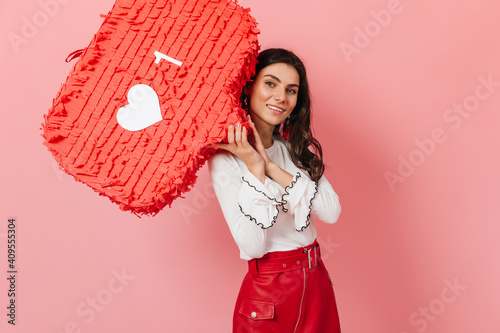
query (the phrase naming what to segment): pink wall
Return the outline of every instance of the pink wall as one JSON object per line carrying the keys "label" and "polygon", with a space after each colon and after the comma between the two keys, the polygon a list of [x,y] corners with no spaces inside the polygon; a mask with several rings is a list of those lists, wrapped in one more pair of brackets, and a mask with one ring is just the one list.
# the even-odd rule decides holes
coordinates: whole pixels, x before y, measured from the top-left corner
{"label": "pink wall", "polygon": [[[499,170],[500,46],[498,42],[500,4],[489,0],[458,1],[362,0],[317,1],[279,0],[244,0],[241,5],[250,6],[262,32],[260,38],[263,47],[280,46],[295,50],[307,63],[314,100],[314,129],[325,150],[326,174],[341,198],[343,210],[337,225],[318,224],[319,240],[326,254],[324,259],[334,281],[344,333],[499,332],[500,286]],[[3,103],[0,135],[2,163],[0,204],[0,319],[1,332],[57,333],[68,332],[190,332],[229,333],[234,301],[246,268],[227,229],[212,190],[206,167],[202,169],[195,190],[153,218],[136,218],[58,170],[39,133],[43,116],[72,65],[63,62],[68,53],[86,46],[103,20],[98,16],[112,8],[113,0],[39,0],[0,1],[0,92]],[[7,324],[6,235],[9,217],[16,218],[18,236],[16,297],[16,327]],[[22,27],[36,20],[38,27],[30,32]],[[16,46],[8,39],[15,35],[25,40]]]}

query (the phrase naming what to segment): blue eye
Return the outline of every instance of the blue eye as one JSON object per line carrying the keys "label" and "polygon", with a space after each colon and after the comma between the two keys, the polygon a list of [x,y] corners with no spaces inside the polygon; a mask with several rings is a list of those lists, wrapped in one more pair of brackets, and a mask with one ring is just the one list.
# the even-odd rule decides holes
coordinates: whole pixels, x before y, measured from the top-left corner
{"label": "blue eye", "polygon": [[265,84],[271,87],[274,87],[274,83],[273,83],[269,81],[265,82]]}
{"label": "blue eye", "polygon": [[288,93],[292,94],[296,94],[298,92],[296,90],[292,89],[288,89]]}

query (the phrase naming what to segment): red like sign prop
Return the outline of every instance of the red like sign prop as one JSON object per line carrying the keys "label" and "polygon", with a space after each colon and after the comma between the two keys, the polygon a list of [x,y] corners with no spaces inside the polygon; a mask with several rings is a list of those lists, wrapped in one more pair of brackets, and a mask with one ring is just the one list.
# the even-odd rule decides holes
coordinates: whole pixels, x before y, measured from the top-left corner
{"label": "red like sign prop", "polygon": [[195,183],[197,171],[215,150],[214,143],[225,140],[227,124],[243,120],[244,113],[239,104],[239,96],[243,86],[253,74],[258,48],[256,23],[246,10],[232,1],[188,0],[179,1],[151,0],[117,0],[90,44],[83,52],[56,97],[43,125],[44,142],[62,168],[69,174],[120,205],[121,210],[129,210],[137,214],[155,214],[189,189]]}

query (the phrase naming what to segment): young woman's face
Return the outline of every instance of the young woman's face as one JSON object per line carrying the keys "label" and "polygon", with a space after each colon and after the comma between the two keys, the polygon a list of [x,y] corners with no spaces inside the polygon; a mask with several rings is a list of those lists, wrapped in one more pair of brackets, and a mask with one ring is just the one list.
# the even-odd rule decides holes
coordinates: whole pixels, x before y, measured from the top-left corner
{"label": "young woman's face", "polygon": [[262,121],[270,125],[276,126],[284,121],[291,113],[296,105],[299,88],[300,77],[296,69],[292,66],[282,63],[276,63],[263,68],[258,74],[249,90],[250,100],[250,114],[253,121]]}

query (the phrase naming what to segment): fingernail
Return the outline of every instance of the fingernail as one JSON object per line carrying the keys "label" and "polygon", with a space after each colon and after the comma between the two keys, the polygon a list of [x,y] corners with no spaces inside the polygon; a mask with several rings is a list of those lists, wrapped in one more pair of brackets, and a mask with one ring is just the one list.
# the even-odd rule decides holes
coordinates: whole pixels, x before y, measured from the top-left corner
{"label": "fingernail", "polygon": [[233,127],[233,124],[230,124],[229,127]]}
{"label": "fingernail", "polygon": [[241,126],[240,123],[237,123],[237,127],[239,128]]}

